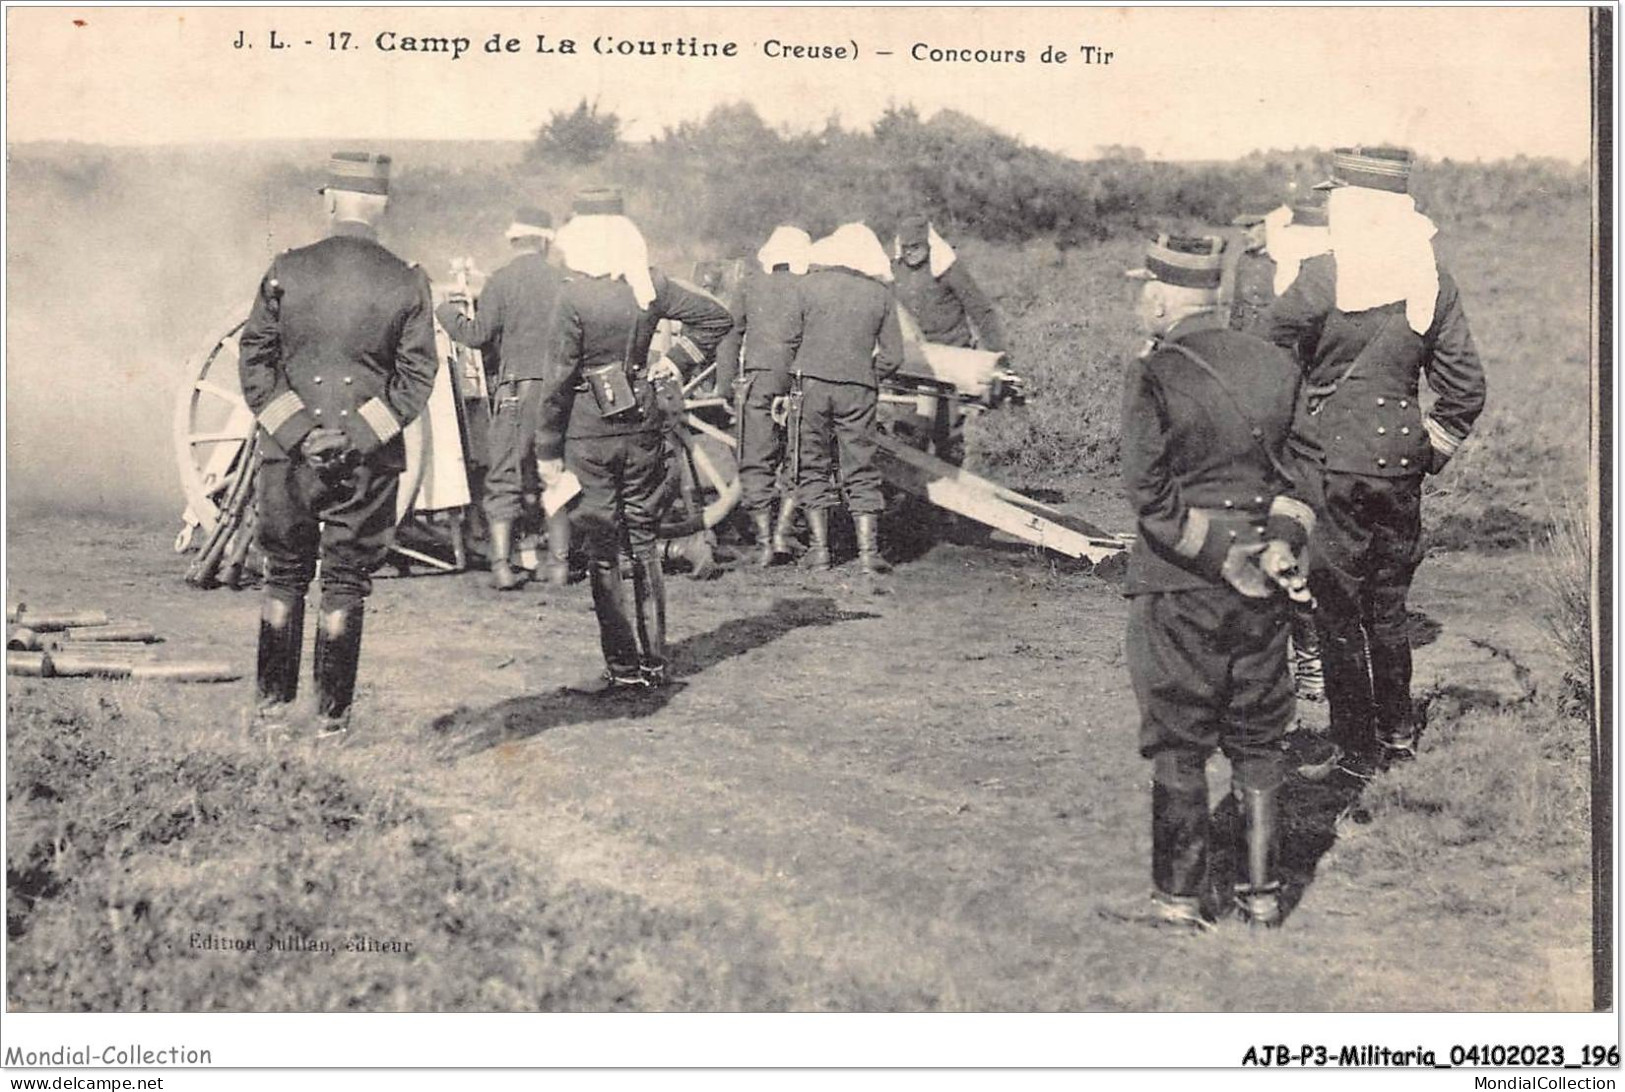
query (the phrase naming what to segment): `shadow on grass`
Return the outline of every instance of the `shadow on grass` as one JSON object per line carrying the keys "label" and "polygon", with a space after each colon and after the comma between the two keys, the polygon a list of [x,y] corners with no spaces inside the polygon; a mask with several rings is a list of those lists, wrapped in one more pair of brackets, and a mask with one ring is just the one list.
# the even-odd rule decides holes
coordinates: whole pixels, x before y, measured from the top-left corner
{"label": "shadow on grass", "polygon": [[766,645],[798,629],[880,617],[870,612],[840,610],[834,600],[824,597],[780,598],[763,614],[731,620],[716,629],[684,639],[671,648],[673,682],[656,690],[627,689],[594,694],[562,688],[544,694],[515,697],[483,709],[460,708],[435,719],[429,727],[439,741],[438,756],[451,763],[502,744],[518,742],[565,725],[646,718],[660,712],[690,684],[685,681],[724,661]]}

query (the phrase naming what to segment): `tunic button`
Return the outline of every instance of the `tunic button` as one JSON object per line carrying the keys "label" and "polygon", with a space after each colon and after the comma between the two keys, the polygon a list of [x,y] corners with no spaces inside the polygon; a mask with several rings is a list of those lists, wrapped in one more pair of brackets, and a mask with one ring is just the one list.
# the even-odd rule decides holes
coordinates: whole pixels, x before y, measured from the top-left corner
{"label": "tunic button", "polygon": [[1386,399],[1383,397],[1379,397],[1376,399],[1376,403],[1379,407],[1386,405]]}
{"label": "tunic button", "polygon": [[1407,458],[1400,458],[1400,465],[1403,467],[1408,467],[1410,460]]}
{"label": "tunic button", "polygon": [[1234,501],[1230,499],[1225,499],[1223,503],[1225,508],[1229,509],[1234,507]]}
{"label": "tunic button", "polygon": [[353,383],[353,377],[347,376],[343,380],[346,385],[349,385]]}
{"label": "tunic button", "polygon": [[1384,458],[1379,457],[1376,461],[1379,467],[1386,467],[1388,461]]}
{"label": "tunic button", "polygon": [[1228,532],[1230,538],[1235,540],[1238,536],[1238,531],[1232,530]]}
{"label": "tunic button", "polygon": [[1378,435],[1386,435],[1386,427],[1379,426],[1376,431]]}
{"label": "tunic button", "polygon": [[1263,430],[1255,426],[1251,431],[1252,436],[1256,439],[1258,438],[1262,438],[1263,434]]}
{"label": "tunic button", "polygon": [[348,411],[346,410],[340,410],[340,417],[348,417]]}
{"label": "tunic button", "polygon": [[1254,504],[1259,506],[1263,505],[1264,501],[1264,497],[1260,495],[1253,498]]}
{"label": "tunic button", "polygon": [[1402,427],[1401,431],[1402,435],[1409,435],[1411,431],[1408,426]]}
{"label": "tunic button", "polygon": [[1405,409],[1403,408],[1408,408],[1408,400],[1401,400],[1400,404],[1400,408]]}
{"label": "tunic button", "polygon": [[313,383],[318,384],[322,383],[322,378],[319,374],[313,377]]}
{"label": "tunic button", "polygon": [[318,417],[322,416],[323,411],[319,408],[313,409],[313,415]]}

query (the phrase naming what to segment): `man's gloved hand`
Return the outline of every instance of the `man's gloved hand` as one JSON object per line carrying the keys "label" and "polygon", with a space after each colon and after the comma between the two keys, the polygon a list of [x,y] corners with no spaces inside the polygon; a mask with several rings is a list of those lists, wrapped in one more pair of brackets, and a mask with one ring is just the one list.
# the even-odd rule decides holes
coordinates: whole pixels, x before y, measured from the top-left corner
{"label": "man's gloved hand", "polygon": [[360,455],[353,446],[347,434],[341,430],[319,426],[307,434],[300,447],[300,454],[324,478],[343,474],[359,462]]}
{"label": "man's gloved hand", "polygon": [[1260,557],[1267,547],[1262,543],[1233,545],[1229,548],[1221,569],[1221,574],[1227,583],[1244,596],[1251,598],[1267,598],[1272,594],[1273,584],[1260,564]]}
{"label": "man's gloved hand", "polygon": [[1308,602],[1310,598],[1307,576],[1302,570],[1300,561],[1286,541],[1274,539],[1267,543],[1259,560],[1260,567],[1264,574],[1285,592],[1293,602]]}
{"label": "man's gloved hand", "polygon": [[544,486],[551,486],[561,478],[565,470],[563,459],[554,459],[538,458],[536,464],[539,477]]}

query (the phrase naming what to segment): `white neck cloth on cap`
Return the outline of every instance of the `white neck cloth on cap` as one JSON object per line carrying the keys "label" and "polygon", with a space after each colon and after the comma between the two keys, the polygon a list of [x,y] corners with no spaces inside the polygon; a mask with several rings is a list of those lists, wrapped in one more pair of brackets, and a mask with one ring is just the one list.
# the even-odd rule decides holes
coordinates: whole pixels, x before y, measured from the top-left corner
{"label": "white neck cloth on cap", "polygon": [[[942,277],[956,261],[956,253],[950,244],[935,231],[934,224],[928,224],[928,257],[930,273],[934,277]],[[893,259],[901,259],[903,247],[900,238],[894,236]]]}
{"label": "white neck cloth on cap", "polygon": [[1289,207],[1282,206],[1265,217],[1266,233],[1265,251],[1276,264],[1273,282],[1273,291],[1276,296],[1283,294],[1296,279],[1302,262],[1307,259],[1327,252],[1330,247],[1329,232],[1327,228],[1316,226],[1299,226],[1292,223],[1293,214]]}
{"label": "white neck cloth on cap", "polygon": [[571,270],[589,276],[617,277],[624,280],[632,289],[639,308],[646,311],[656,297],[650,273],[646,242],[633,222],[622,215],[576,215],[558,231],[553,245],[562,255],[563,264]]}
{"label": "white neck cloth on cap", "polygon": [[1359,187],[1344,187],[1333,190],[1328,197],[1329,243],[1337,261],[1336,307],[1343,312],[1357,312],[1404,300],[1408,325],[1420,335],[1432,325],[1438,298],[1438,275],[1432,240],[1437,231],[1432,221],[1416,212],[1411,196]]}
{"label": "white neck cloth on cap", "polygon": [[891,264],[873,231],[861,223],[850,223],[842,226],[830,235],[814,243],[809,254],[810,264],[843,267],[888,284],[892,282]]}
{"label": "white neck cloth on cap", "polygon": [[776,228],[756,255],[763,273],[771,273],[777,265],[787,265],[790,272],[798,276],[806,274],[809,264],[809,252],[813,243],[807,232],[795,227],[784,225]]}

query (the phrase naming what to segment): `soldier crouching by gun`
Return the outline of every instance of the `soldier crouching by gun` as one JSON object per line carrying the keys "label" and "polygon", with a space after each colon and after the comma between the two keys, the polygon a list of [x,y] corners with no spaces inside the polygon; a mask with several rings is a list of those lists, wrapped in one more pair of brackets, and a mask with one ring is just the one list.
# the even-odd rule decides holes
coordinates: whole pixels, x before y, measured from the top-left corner
{"label": "soldier crouching by gun", "polygon": [[738,447],[738,470],[743,506],[751,520],[759,549],[757,564],[765,568],[789,558],[791,553],[790,534],[795,511],[793,475],[779,494],[775,520],[775,479],[784,454],[783,410],[776,420],[773,407],[791,392],[790,365],[797,345],[800,322],[799,283],[808,270],[811,239],[805,231],[791,226],[778,226],[755,256],[761,272],[753,272],[742,286],[735,309],[735,327],[718,349],[718,376],[732,374],[737,362],[743,366],[733,383]]}
{"label": "soldier crouching by gun", "polygon": [[1217,302],[1223,241],[1215,237],[1176,240],[1163,235],[1150,247],[1145,267],[1129,274],[1144,282],[1138,317],[1154,340],[1126,376],[1122,434],[1125,489],[1138,514],[1139,536],[1131,555],[1125,590],[1131,601],[1126,654],[1141,714],[1140,753],[1153,762],[1152,829],[1152,921],[1199,931],[1211,927],[1218,908],[1212,905],[1208,863],[1210,832],[1206,764],[1215,747],[1227,753],[1242,817],[1241,873],[1234,884],[1235,906],[1251,925],[1280,924],[1277,797],[1285,766],[1281,743],[1294,713],[1293,682],[1287,659],[1288,595],[1306,594],[1298,560],[1314,524],[1314,511],[1299,498],[1280,457],[1293,421],[1297,368],[1288,355],[1258,338],[1227,330]]}

